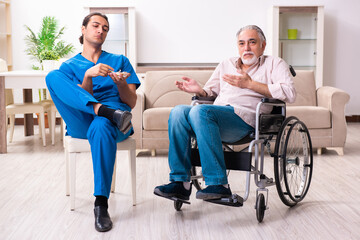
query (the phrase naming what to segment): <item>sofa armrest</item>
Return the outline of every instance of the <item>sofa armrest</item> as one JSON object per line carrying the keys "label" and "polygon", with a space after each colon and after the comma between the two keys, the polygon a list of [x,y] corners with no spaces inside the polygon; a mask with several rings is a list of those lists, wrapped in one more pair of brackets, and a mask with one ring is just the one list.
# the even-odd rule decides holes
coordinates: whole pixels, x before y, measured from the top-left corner
{"label": "sofa armrest", "polygon": [[345,115],[345,106],[347,102],[348,102],[350,98],[349,94],[344,91],[337,88],[332,87],[328,86],[324,86],[317,89],[317,105],[323,107],[327,108],[331,112],[332,140],[333,141],[332,146],[335,147],[343,147],[345,143],[346,139],[346,133],[347,131]]}
{"label": "sofa armrest", "polygon": [[143,91],[139,89],[136,91],[137,97],[137,99],[135,107],[132,110],[132,122],[134,130],[133,138],[135,138],[136,142],[137,149],[141,149],[142,147],[142,131],[143,127],[142,127],[144,107],[145,107],[145,100],[144,93],[142,92]]}

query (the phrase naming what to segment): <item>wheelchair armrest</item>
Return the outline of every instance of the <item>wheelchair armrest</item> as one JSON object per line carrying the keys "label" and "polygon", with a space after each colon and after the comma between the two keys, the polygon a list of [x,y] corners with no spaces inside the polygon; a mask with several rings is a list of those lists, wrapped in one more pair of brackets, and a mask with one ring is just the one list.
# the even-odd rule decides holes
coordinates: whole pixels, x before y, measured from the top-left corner
{"label": "wheelchair armrest", "polygon": [[216,98],[217,97],[213,96],[208,97],[210,96],[205,97],[193,96],[192,99],[191,105],[193,106],[199,104],[213,104],[213,102],[214,102]]}
{"label": "wheelchair armrest", "polygon": [[192,101],[196,100],[203,101],[213,101],[217,98],[214,96],[210,96],[204,97],[196,96],[196,95],[192,97]]}
{"label": "wheelchair armrest", "polygon": [[271,103],[280,104],[284,104],[286,103],[278,99],[272,98],[262,98],[261,101],[263,103]]}

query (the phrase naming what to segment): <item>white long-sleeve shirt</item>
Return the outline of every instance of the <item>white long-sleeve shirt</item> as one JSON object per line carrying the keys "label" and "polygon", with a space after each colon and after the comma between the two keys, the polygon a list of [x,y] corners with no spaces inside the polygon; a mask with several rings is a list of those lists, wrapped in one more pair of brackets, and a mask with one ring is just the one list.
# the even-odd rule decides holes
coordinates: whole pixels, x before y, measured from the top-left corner
{"label": "white long-sleeve shirt", "polygon": [[[248,124],[254,127],[255,125],[256,106],[260,101],[265,96],[252,90],[233,86],[224,81],[222,77],[224,74],[241,75],[237,72],[238,68],[238,57],[234,57],[223,61],[218,65],[210,78],[205,85],[204,89],[209,96],[217,96],[214,105],[230,105],[234,107],[235,113],[239,116]],[[259,61],[247,70],[247,74],[255,81],[262,83],[267,84],[272,97],[290,103],[295,101],[296,94],[288,64],[283,60],[281,58],[264,55],[260,57]],[[270,107],[261,109],[261,113],[269,113],[271,109]]]}

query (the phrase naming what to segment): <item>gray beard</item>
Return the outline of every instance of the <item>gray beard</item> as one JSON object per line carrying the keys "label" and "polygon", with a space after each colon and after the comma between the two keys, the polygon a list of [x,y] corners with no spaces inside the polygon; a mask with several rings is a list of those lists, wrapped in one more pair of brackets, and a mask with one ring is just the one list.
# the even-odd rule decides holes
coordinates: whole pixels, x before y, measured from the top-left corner
{"label": "gray beard", "polygon": [[253,57],[250,59],[245,59],[241,58],[243,64],[251,66],[252,65],[256,63],[257,63],[258,59],[254,54]]}

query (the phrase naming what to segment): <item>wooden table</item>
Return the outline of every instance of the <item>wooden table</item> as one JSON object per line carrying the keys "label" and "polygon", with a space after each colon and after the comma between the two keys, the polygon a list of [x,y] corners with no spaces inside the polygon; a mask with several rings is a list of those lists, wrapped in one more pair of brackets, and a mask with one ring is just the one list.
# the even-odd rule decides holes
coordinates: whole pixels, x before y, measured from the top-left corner
{"label": "wooden table", "polygon": [[[6,117],[5,94],[5,89],[23,89],[24,101],[32,102],[32,93],[31,89],[46,88],[45,78],[48,72],[44,71],[38,71],[31,70],[27,71],[20,71],[0,72],[0,153],[7,153],[7,130]],[[25,135],[33,135],[33,121],[32,114],[24,117]]]}

